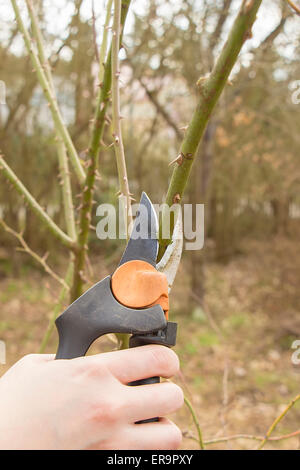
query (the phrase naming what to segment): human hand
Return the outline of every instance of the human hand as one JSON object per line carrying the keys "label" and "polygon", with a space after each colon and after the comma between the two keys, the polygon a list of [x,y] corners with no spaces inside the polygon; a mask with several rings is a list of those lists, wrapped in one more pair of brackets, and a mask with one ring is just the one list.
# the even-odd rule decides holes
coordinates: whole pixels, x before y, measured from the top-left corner
{"label": "human hand", "polygon": [[179,386],[169,382],[134,387],[126,385],[130,382],[152,376],[171,377],[179,370],[179,360],[173,351],[163,346],[148,345],[142,347],[67,360],[55,360],[53,355],[28,355],[16,363],[0,380],[0,449],[177,449],[181,442],[181,433],[177,426],[166,418],[161,418],[158,422],[135,424],[136,421],[147,419],[157,416],[164,416],[179,409],[183,403],[183,394]]}

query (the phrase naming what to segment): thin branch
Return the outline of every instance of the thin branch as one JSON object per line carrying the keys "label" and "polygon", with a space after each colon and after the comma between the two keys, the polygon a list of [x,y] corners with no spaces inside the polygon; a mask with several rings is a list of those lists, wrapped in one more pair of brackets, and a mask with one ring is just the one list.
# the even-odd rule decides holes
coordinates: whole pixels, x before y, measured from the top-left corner
{"label": "thin branch", "polygon": [[114,144],[119,180],[120,192],[124,199],[125,204],[124,205],[127,238],[128,238],[129,228],[131,225],[132,220],[131,205],[131,197],[128,180],[122,133],[121,125],[120,106],[119,78],[120,74],[119,65],[119,49],[120,39],[121,17],[121,0],[114,0],[114,17],[112,35],[112,58],[111,62],[112,68],[112,121]]}
{"label": "thin branch", "polygon": [[205,450],[205,444],[203,441],[202,434],[199,422],[195,412],[192,405],[189,400],[188,400],[185,396],[184,401],[188,408],[191,413],[193,420],[197,430],[198,435],[198,439],[199,445],[202,450]]}
{"label": "thin branch", "polygon": [[39,353],[43,353],[49,341],[55,325],[55,321],[58,315],[61,313],[66,295],[70,289],[70,287],[73,277],[74,266],[73,255],[71,255],[71,258],[64,281],[67,287],[62,287],[57,303],[54,308],[53,313],[49,321],[47,329],[42,341],[39,351]]}
{"label": "thin branch", "polygon": [[92,23],[93,39],[95,52],[95,56],[98,63],[99,63],[99,55],[96,38],[96,19],[94,5],[94,0],[92,0],[92,7],[91,5],[92,11]]}
{"label": "thin branch", "polygon": [[[86,256],[92,209],[94,188],[98,161],[98,157],[103,135],[107,109],[110,99],[111,82],[112,78],[111,69],[111,47],[105,64],[103,80],[99,89],[95,114],[89,147],[87,154],[87,173],[81,200],[81,208],[79,220],[79,226],[78,239],[79,249],[76,255],[74,271],[74,281],[71,296],[73,301],[82,294],[84,281],[82,274],[84,269]],[[121,24],[124,25],[131,0],[122,0]]]}
{"label": "thin branch", "polygon": [[54,87],[50,64],[45,54],[44,49],[42,35],[38,24],[38,20],[31,0],[26,0],[26,3],[29,15],[31,21],[31,25],[33,34],[37,47],[38,54],[40,62],[44,70],[50,86],[53,93],[54,91]]}
{"label": "thin branch", "polygon": [[[198,103],[184,137],[180,151],[183,157],[179,163],[175,166],[169,186],[166,198],[166,202],[167,206],[171,206],[175,203],[180,203],[182,196],[184,192],[198,146],[203,135],[209,119],[214,108],[226,84],[231,71],[238,57],[240,51],[244,43],[251,35],[251,28],[256,18],[256,15],[262,0],[244,0],[230,32],[227,40],[209,76],[200,78],[197,83],[199,94]],[[169,211],[165,211],[162,215],[160,227],[160,241],[159,260],[162,256],[167,246],[171,241],[171,236],[167,239],[163,239],[162,234],[162,228],[166,220],[169,216]],[[174,218],[170,222],[170,235],[172,235],[175,221]]]}
{"label": "thin branch", "polygon": [[[103,80],[104,76],[105,68],[105,63],[107,51],[107,47],[108,31],[111,14],[112,4],[113,0],[108,0],[106,10],[106,16],[104,26],[103,34],[99,55],[99,84],[101,84]],[[101,95],[99,92],[98,96],[98,100],[99,100]]]}
{"label": "thin branch", "polygon": [[67,148],[76,174],[80,183],[83,183],[85,178],[85,173],[81,164],[75,148],[69,133],[61,115],[61,114],[46,75],[38,57],[38,56],[34,50],[31,39],[21,17],[19,8],[17,5],[16,0],[11,0],[12,5],[14,10],[19,29],[23,36],[26,47],[30,56],[38,78],[50,108],[53,120],[58,133],[59,133]]}
{"label": "thin branch", "polygon": [[[235,440],[243,439],[248,440],[260,441],[264,438],[261,436],[259,436],[247,434],[235,434],[237,435],[226,436],[218,438],[212,438],[204,441],[204,445],[206,446],[230,441]],[[276,442],[288,439],[299,436],[300,434],[300,430],[284,435],[274,437],[270,437],[269,440],[271,442]],[[192,439],[198,442],[197,438],[187,433],[184,433],[184,437]]]}
{"label": "thin branch", "polygon": [[295,12],[299,15],[300,15],[300,7],[299,7],[291,0],[286,0],[287,2]]}
{"label": "thin branch", "polygon": [[[76,240],[77,237],[75,225],[74,209],[73,205],[71,183],[70,178],[68,161],[65,144],[61,139],[58,133],[56,131],[57,137],[57,149],[60,171],[62,182],[62,190],[64,206],[64,210],[67,229],[67,233],[72,239]],[[39,59],[45,71],[46,76],[53,95],[53,98],[57,105],[57,100],[50,65],[45,53],[42,36],[38,23],[37,17],[31,0],[26,0],[27,5],[32,27],[33,35],[37,44]]]}
{"label": "thin branch", "polygon": [[62,182],[62,191],[65,217],[68,235],[73,239],[76,240],[77,238],[74,213],[74,209],[72,197],[72,193],[68,162],[68,160],[66,152],[66,148],[63,141],[59,139],[57,143],[58,161],[59,159],[60,174]]}
{"label": "thin branch", "polygon": [[204,305],[203,304],[204,303],[195,292],[191,289],[190,292],[191,295],[194,300],[200,304],[198,305],[203,305],[205,314],[207,317],[211,327],[220,337],[224,339],[224,335],[218,324],[216,322],[207,304]]}
{"label": "thin branch", "polygon": [[287,413],[295,404],[296,402],[300,400],[300,394],[299,394],[292,400],[282,412],[274,421],[268,430],[265,437],[263,438],[261,443],[258,448],[258,450],[261,450],[270,438],[271,435],[279,423]]}
{"label": "thin branch", "polygon": [[23,246],[23,250],[21,250],[27,253],[31,256],[43,267],[46,272],[65,288],[69,290],[68,286],[62,278],[57,275],[47,263],[46,260],[46,256],[42,257],[41,257],[30,248],[24,239],[21,233],[19,233],[14,230],[5,223],[3,219],[0,218],[0,224],[7,233],[9,233],[18,239],[19,243]]}
{"label": "thin branch", "polygon": [[224,0],[223,4],[220,11],[217,24],[215,29],[211,37],[210,42],[210,47],[211,51],[213,51],[220,38],[223,28],[225,22],[228,16],[228,15],[232,1],[233,0]]}
{"label": "thin branch", "polygon": [[56,224],[44,210],[26,188],[13,171],[8,165],[5,161],[2,155],[0,155],[0,168],[6,177],[12,184],[15,188],[18,193],[23,197],[25,201],[37,216],[60,241],[66,246],[71,249],[75,248],[76,244],[74,240],[58,227]]}

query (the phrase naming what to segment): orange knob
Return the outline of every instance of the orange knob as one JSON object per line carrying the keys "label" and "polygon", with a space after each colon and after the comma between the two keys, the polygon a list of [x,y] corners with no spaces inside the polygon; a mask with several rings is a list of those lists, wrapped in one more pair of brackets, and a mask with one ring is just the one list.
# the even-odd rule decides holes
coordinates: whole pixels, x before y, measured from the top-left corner
{"label": "orange knob", "polygon": [[112,291],[116,299],[122,304],[128,307],[135,308],[144,308],[152,306],[156,304],[160,304],[164,311],[168,320],[169,301],[168,296],[168,284],[166,276],[162,273],[158,272],[152,265],[144,261],[138,260],[131,260],[119,266],[112,276],[112,281],[111,285]]}

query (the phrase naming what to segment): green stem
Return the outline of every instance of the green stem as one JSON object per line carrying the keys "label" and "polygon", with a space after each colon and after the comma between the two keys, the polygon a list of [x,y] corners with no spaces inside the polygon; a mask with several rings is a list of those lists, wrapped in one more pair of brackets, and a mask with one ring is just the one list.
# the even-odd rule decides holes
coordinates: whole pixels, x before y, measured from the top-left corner
{"label": "green stem", "polygon": [[[75,225],[74,209],[73,205],[71,183],[70,178],[68,161],[65,144],[61,139],[58,133],[56,131],[57,137],[57,148],[60,171],[62,182],[62,190],[64,206],[64,210],[67,229],[67,233],[72,239],[76,240],[77,237]],[[40,62],[45,71],[46,76],[53,95],[53,98],[57,105],[57,100],[50,65],[44,50],[43,40],[34,8],[31,0],[26,0],[28,10],[31,21],[32,30],[34,38],[37,44],[37,48]]]}
{"label": "green stem", "polygon": [[121,0],[114,0],[114,17],[112,33],[112,51],[111,55],[112,59],[111,63],[112,67],[112,121],[114,145],[121,197],[124,197],[124,212],[127,240],[132,219],[131,206],[131,197],[129,187],[124,149],[121,126],[120,105],[119,76],[120,75],[118,54],[119,54],[121,19]]}
{"label": "green stem", "polygon": [[296,402],[300,400],[300,394],[299,394],[292,400],[282,412],[274,421],[270,427],[265,437],[260,444],[257,450],[261,450],[267,442],[273,432],[277,426],[278,424],[292,407],[294,406]]}
{"label": "green stem", "polygon": [[66,146],[65,148],[64,142],[59,139],[57,143],[58,159],[59,161],[60,173],[62,181],[62,191],[64,207],[64,211],[67,229],[68,234],[72,239],[76,240],[77,238],[74,213],[74,209],[72,197],[72,193],[68,162],[66,151]]}
{"label": "green stem", "polygon": [[12,5],[15,13],[19,29],[23,35],[25,44],[37,74],[40,83],[46,98],[49,104],[54,124],[58,133],[65,144],[70,156],[71,161],[74,167],[74,169],[80,183],[83,183],[85,179],[85,173],[81,164],[75,148],[69,133],[61,115],[58,105],[54,96],[53,97],[53,92],[39,59],[32,45],[32,41],[20,15],[19,7],[17,5],[16,0],[11,0]]}
{"label": "green stem", "polygon": [[[104,26],[103,35],[100,49],[99,58],[99,83],[101,84],[103,80],[104,76],[105,68],[105,62],[107,50],[107,45],[108,31],[109,23],[111,15],[112,4],[113,0],[108,0],[106,10],[106,16]],[[100,99],[100,93],[98,93],[98,99]],[[97,107],[100,104],[98,103]]]}
{"label": "green stem", "polygon": [[[88,239],[91,217],[95,180],[97,165],[97,161],[103,135],[106,113],[110,97],[111,83],[112,79],[111,72],[111,48],[105,66],[103,81],[99,89],[96,109],[91,138],[87,156],[87,174],[82,195],[80,216],[79,219],[79,230],[78,239],[79,249],[76,255],[75,261],[74,280],[71,295],[73,301],[82,294],[84,282],[83,273],[85,265],[85,259],[88,248]],[[130,0],[122,0],[121,24],[124,26],[130,3]]]}
{"label": "green stem", "polygon": [[4,230],[17,238],[23,249],[19,249],[27,253],[31,256],[42,266],[44,270],[58,282],[69,290],[69,288],[66,284],[64,280],[53,271],[47,263],[46,260],[46,256],[42,257],[40,256],[30,248],[24,239],[22,235],[22,233],[19,233],[14,230],[5,223],[3,219],[0,218],[0,224],[3,228]]}
{"label": "green stem", "polygon": [[[180,150],[181,158],[178,159],[173,172],[166,197],[166,204],[170,206],[181,201],[188,179],[198,146],[200,142],[212,112],[226,84],[230,73],[238,57],[240,51],[244,43],[251,35],[251,28],[256,18],[256,15],[262,0],[244,0],[232,27],[227,40],[210,74],[207,78],[200,78],[197,83],[199,96],[197,105],[184,137]],[[174,225],[174,220],[170,220],[170,237],[166,238],[162,238],[162,228],[166,222],[168,215],[168,211],[164,211],[162,215],[160,227],[160,246],[158,258],[161,258],[167,246],[171,241]]]}
{"label": "green stem", "polygon": [[205,450],[205,446],[203,441],[202,434],[199,422],[195,412],[192,405],[189,400],[185,397],[184,400],[185,403],[189,409],[189,411],[190,411],[195,425],[197,430],[198,436],[198,440],[201,450]]}
{"label": "green stem", "polygon": [[45,73],[52,91],[54,93],[54,86],[51,72],[51,68],[48,60],[45,54],[43,43],[42,35],[38,24],[38,20],[31,0],[26,0],[26,4],[31,22],[32,32],[37,45],[38,54],[41,65],[45,71]]}
{"label": "green stem", "polygon": [[44,210],[38,203],[35,199],[29,192],[13,171],[7,164],[0,154],[0,169],[15,188],[18,193],[22,196],[29,206],[37,216],[60,241],[66,246],[71,249],[75,248],[76,244],[75,240],[73,239],[60,229]]}
{"label": "green stem", "polygon": [[[225,436],[227,437],[214,438],[204,441],[204,445],[211,445],[220,443],[227,442],[234,440],[238,440],[242,439],[260,441],[263,439],[261,436],[250,435],[246,434],[235,434],[237,435]],[[272,442],[276,442],[296,437],[300,435],[300,430],[290,433],[282,436],[270,437],[269,441]]]}

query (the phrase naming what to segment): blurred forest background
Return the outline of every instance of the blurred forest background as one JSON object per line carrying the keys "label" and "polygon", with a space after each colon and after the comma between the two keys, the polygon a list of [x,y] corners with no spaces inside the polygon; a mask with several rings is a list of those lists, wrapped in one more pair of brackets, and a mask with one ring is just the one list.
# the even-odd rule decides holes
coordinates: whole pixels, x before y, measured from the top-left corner
{"label": "blurred forest background", "polygon": [[[205,243],[202,251],[186,251],[171,296],[171,318],[179,322],[177,351],[181,359],[182,375],[176,378],[193,404],[201,426],[204,440],[238,434],[263,436],[272,422],[299,390],[299,370],[293,367],[291,360],[293,340],[300,339],[300,195],[299,136],[300,84],[300,19],[286,1],[264,0],[253,28],[253,36],[245,45],[206,130],[183,202],[205,203]],[[142,189],[146,191],[154,203],[162,203],[173,167],[168,164],[178,155],[179,145],[195,104],[197,80],[208,73],[225,39],[240,3],[236,0],[169,0],[133,1],[125,30],[121,54],[121,89],[123,134],[131,190],[138,201]],[[0,148],[10,165],[40,203],[60,226],[64,226],[55,144],[51,115],[15,22],[10,2],[2,0],[0,7],[0,79],[6,84],[6,104],[0,104]],[[84,161],[97,88],[98,54],[105,14],[103,0],[44,0],[35,2],[53,75],[58,101],[76,147]],[[17,240],[4,230],[0,230],[0,339],[5,340],[7,348],[7,364],[0,366],[1,373],[24,354],[38,351],[59,291],[58,286],[29,255],[16,250]],[[0,197],[0,216],[17,231],[24,230],[24,238],[30,247],[41,255],[49,251],[51,264],[60,272],[67,262],[65,252],[1,176]],[[96,204],[117,201],[118,180],[109,122],[105,130],[99,168],[101,179],[95,194]],[[124,241],[112,240],[99,241],[94,233],[90,251],[91,280],[97,280],[114,269],[124,247]],[[196,431],[186,408],[174,418],[184,432],[183,448],[197,448]],[[277,436],[299,431],[300,406],[296,405],[279,425]],[[208,448],[254,448],[256,441],[245,438],[212,445]],[[299,448],[300,442],[298,435],[290,439],[267,443],[266,448]],[[112,344],[107,338],[93,346],[93,352],[112,349]],[[57,338],[54,332],[46,352],[55,352]],[[92,224],[98,224],[95,209]]]}

